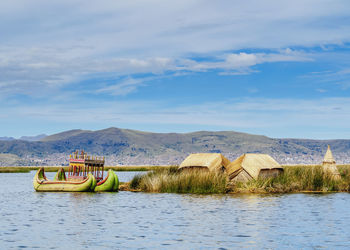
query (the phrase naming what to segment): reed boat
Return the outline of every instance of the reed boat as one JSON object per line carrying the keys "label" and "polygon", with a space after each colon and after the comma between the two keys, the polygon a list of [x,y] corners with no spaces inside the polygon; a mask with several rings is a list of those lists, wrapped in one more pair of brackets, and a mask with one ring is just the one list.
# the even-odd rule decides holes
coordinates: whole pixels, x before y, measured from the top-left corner
{"label": "reed boat", "polygon": [[67,176],[63,168],[59,169],[52,181],[51,181],[46,178],[44,168],[39,169],[34,177],[33,181],[34,189],[37,191],[54,191],[75,192],[94,191],[98,192],[109,191],[118,191],[119,185],[119,181],[117,176],[111,168],[107,173],[107,177],[103,178],[104,172],[104,157],[90,157],[83,151],[79,154],[77,150],[72,156],[70,154],[68,175]]}
{"label": "reed boat", "polygon": [[[58,179],[54,178],[54,180],[50,181],[50,180],[46,178],[44,170],[44,168],[40,168],[37,172],[33,179],[33,183],[35,191],[50,192],[83,192],[90,191],[90,188],[95,179],[95,178],[90,172],[87,177],[86,179],[75,181],[74,180],[68,181],[64,179]],[[60,172],[64,174],[64,171],[62,167],[59,171]],[[58,175],[56,174],[55,178]]]}

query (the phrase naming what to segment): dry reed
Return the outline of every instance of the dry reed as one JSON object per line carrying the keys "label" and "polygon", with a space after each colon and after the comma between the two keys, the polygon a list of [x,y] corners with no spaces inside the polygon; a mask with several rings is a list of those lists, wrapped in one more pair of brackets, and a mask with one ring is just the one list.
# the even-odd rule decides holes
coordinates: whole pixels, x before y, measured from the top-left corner
{"label": "dry reed", "polygon": [[350,168],[346,166],[338,167],[341,176],[341,180],[334,180],[331,175],[327,173],[323,173],[321,166],[307,166],[299,167],[301,166],[294,167],[288,166],[290,167],[284,167],[284,173],[276,177],[263,179],[253,180],[246,183],[230,183],[228,186],[228,191],[236,193],[239,192],[268,193],[279,193],[302,192],[350,192]]}
{"label": "dry reed", "polygon": [[207,171],[196,170],[188,171],[177,171],[177,168],[169,168],[169,169],[153,171],[143,175],[136,175],[130,183],[130,187],[133,189],[138,189],[142,191],[151,192],[181,193],[194,193],[198,194],[221,193],[225,193],[226,189],[227,181],[225,175],[220,173],[214,173]]}
{"label": "dry reed", "polygon": [[261,178],[244,183],[240,182],[228,182],[226,174],[215,173],[206,171],[196,170],[179,172],[174,168],[162,170],[152,171],[146,174],[135,176],[132,180],[129,185],[131,189],[148,192],[190,193],[199,193],[203,194],[214,193],[280,193],[303,192],[350,192],[350,166],[342,166],[338,167],[341,176],[341,180],[334,180],[331,175],[323,172],[321,166],[289,166],[284,168],[284,173],[276,177],[268,178]]}

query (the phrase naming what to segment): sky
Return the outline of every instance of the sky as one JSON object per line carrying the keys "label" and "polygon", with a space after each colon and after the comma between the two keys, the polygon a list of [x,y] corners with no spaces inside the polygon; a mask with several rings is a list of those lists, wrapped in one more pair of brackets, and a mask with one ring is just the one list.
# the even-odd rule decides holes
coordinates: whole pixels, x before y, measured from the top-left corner
{"label": "sky", "polygon": [[73,129],[97,130],[112,127],[126,128],[154,132],[187,132],[203,130],[216,131],[236,131],[282,138],[350,139],[350,1],[344,0],[262,1],[258,0],[236,1],[209,1],[186,0],[170,1],[58,0],[1,0],[0,5],[0,136],[20,137],[24,135],[51,134]]}

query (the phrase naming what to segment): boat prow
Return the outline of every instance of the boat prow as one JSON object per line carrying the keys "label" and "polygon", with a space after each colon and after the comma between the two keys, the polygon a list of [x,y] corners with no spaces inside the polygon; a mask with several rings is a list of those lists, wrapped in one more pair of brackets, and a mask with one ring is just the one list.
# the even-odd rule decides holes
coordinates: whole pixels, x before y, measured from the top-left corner
{"label": "boat prow", "polygon": [[112,172],[114,176],[114,180],[115,178],[114,182],[113,191],[118,191],[119,189],[119,180],[117,175],[113,170]]}
{"label": "boat prow", "polygon": [[94,191],[99,192],[113,191],[117,191],[119,187],[119,182],[118,178],[112,169],[109,169],[108,173],[105,179],[102,180],[97,183],[95,188]]}

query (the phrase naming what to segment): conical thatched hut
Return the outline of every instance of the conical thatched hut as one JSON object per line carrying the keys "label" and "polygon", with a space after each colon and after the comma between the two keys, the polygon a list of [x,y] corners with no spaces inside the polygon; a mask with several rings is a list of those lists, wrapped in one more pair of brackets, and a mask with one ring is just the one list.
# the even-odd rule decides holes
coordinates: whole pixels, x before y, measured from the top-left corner
{"label": "conical thatched hut", "polygon": [[327,172],[332,175],[332,178],[335,179],[340,179],[340,174],[337,168],[336,163],[333,157],[330,147],[330,145],[329,144],[325,155],[322,164],[323,171],[326,173]]}
{"label": "conical thatched hut", "polygon": [[192,169],[200,169],[212,171],[225,171],[227,167],[230,163],[230,161],[221,154],[219,153],[195,153],[197,154],[192,154],[187,157],[179,166],[179,170]]}
{"label": "conical thatched hut", "polygon": [[270,156],[266,154],[244,154],[231,163],[227,168],[227,172],[229,179],[234,181],[245,182],[254,179],[256,180],[260,177],[271,177],[276,176],[283,172],[283,168]]}

